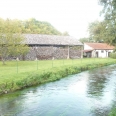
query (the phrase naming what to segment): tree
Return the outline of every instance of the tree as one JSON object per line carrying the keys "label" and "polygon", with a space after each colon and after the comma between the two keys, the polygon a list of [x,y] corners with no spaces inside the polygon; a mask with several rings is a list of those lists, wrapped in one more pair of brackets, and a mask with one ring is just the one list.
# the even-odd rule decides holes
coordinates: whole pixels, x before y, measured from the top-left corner
{"label": "tree", "polygon": [[102,14],[104,14],[105,19],[104,20],[106,24],[106,28],[105,33],[106,31],[105,35],[106,33],[106,42],[112,45],[115,45],[116,47],[116,0],[99,0],[100,3],[103,7]]}
{"label": "tree", "polygon": [[79,41],[83,43],[88,42],[90,42],[90,38],[89,38],[83,37],[85,38],[80,38]]}
{"label": "tree", "polygon": [[25,22],[23,24],[25,28],[23,32],[24,33],[31,33],[42,34],[57,35],[61,35],[61,32],[60,32],[56,29],[49,23],[44,21],[39,21],[33,18],[30,19],[22,22]]}
{"label": "tree", "polygon": [[3,64],[5,64],[5,59],[9,56],[14,56],[19,57],[17,56],[25,53],[28,51],[28,46],[23,43],[24,39],[21,34],[21,31],[17,22],[9,20],[8,18],[6,21],[2,20],[0,20],[0,25],[1,23],[0,30],[0,55],[2,59]]}
{"label": "tree", "polygon": [[105,21],[99,22],[100,21],[95,21],[91,23],[90,22],[88,29],[90,37],[90,41],[93,42],[106,42],[108,36],[106,36],[107,32],[106,34],[107,30],[106,29],[106,25]]}
{"label": "tree", "polygon": [[114,21],[116,17],[116,0],[99,0],[100,5],[104,6],[103,7],[102,14],[104,14],[105,20],[107,20],[112,21],[110,20]]}
{"label": "tree", "polygon": [[64,33],[61,34],[64,36],[69,36],[69,34],[66,30]]}
{"label": "tree", "polygon": [[[31,18],[31,19],[23,21],[19,20],[9,20],[12,21],[12,25],[17,25],[17,30],[12,30],[12,32],[18,33],[20,30],[20,32],[25,34],[28,33],[37,34],[41,34],[56,35],[61,35],[68,36],[69,35],[68,32],[61,33],[60,31],[59,31],[48,22],[44,21],[39,21],[33,18]],[[3,21],[5,22],[5,20],[1,19],[0,18],[0,22]]]}

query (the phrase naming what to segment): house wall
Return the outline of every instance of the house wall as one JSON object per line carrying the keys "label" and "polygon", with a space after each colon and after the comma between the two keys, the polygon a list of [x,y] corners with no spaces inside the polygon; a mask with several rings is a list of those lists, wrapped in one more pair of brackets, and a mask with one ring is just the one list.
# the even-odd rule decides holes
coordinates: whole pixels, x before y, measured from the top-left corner
{"label": "house wall", "polygon": [[92,57],[97,57],[97,54],[96,54],[98,51],[98,57],[103,58],[104,58],[108,57],[108,53],[110,53],[114,51],[112,50],[93,50],[92,53]]}
{"label": "house wall", "polygon": [[81,58],[82,56],[82,46],[75,47],[61,46],[33,46],[35,47],[30,47],[30,49],[27,55],[22,58],[19,59],[31,60],[35,60],[36,58],[40,60],[47,59],[60,59],[75,58]]}

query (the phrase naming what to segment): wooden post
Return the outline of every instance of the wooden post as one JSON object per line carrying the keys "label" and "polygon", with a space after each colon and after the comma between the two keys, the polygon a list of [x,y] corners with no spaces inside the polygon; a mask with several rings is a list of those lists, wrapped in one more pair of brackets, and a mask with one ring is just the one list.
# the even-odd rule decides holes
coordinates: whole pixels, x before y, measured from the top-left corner
{"label": "wooden post", "polygon": [[81,46],[81,58],[83,58],[83,46]]}
{"label": "wooden post", "polygon": [[52,56],[52,60],[54,60],[54,46],[52,46],[52,52],[53,50]]}
{"label": "wooden post", "polygon": [[52,53],[53,51],[52,56],[52,67],[53,69],[54,61],[53,63],[54,59],[54,46],[52,46]]}

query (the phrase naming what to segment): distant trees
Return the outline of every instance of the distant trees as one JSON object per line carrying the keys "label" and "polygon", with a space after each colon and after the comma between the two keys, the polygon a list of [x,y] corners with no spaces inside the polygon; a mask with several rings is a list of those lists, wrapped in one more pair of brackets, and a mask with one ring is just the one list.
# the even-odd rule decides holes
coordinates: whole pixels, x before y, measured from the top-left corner
{"label": "distant trees", "polygon": [[83,43],[88,42],[90,42],[90,38],[84,37],[85,38],[80,38],[79,41]]}
{"label": "distant trees", "polygon": [[[37,34],[41,34],[56,35],[60,35],[69,36],[69,33],[66,31],[62,33],[59,31],[48,22],[43,21],[39,21],[34,18],[30,18],[32,19],[24,20],[25,21],[19,20],[8,20],[13,23],[11,24],[13,25],[17,25],[17,30],[15,30],[15,32],[20,30],[21,33],[25,33],[26,35],[26,33]],[[1,18],[0,19],[0,25],[2,22],[6,22],[8,21]],[[2,24],[3,26],[5,25],[3,24]]]}
{"label": "distant trees", "polygon": [[69,36],[69,34],[66,30],[64,33],[61,34],[64,36]]}
{"label": "distant trees", "polygon": [[30,19],[25,21],[22,21],[22,25],[24,28],[23,29],[23,33],[31,33],[42,34],[57,35],[61,35],[62,33],[55,29],[50,23],[43,21],[39,21],[33,18]]}

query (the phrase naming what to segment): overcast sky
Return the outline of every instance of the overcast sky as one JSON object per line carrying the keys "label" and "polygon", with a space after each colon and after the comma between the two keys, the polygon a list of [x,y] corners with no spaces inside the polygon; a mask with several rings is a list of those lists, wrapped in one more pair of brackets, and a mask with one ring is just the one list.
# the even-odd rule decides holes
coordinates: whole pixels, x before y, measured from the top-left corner
{"label": "overcast sky", "polygon": [[0,0],[0,17],[6,19],[6,18],[13,19],[18,19],[25,20],[30,18],[34,18],[40,21],[46,21],[52,24],[55,28],[61,32],[67,31],[70,35],[77,38],[78,39],[82,37],[86,37],[87,35],[87,28],[89,23],[93,21],[98,20],[100,19],[99,12],[101,11],[101,7],[102,6],[98,5],[98,0]]}

